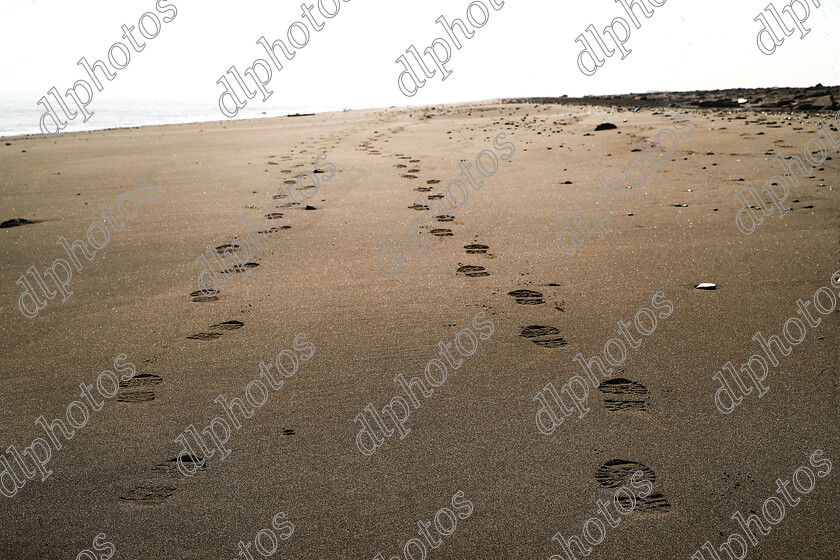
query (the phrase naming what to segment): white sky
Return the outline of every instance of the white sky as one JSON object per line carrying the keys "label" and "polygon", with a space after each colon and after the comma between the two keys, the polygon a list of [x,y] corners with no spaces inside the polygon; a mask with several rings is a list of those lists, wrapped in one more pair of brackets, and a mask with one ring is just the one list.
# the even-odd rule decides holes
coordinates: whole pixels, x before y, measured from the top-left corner
{"label": "white sky", "polygon": [[[574,40],[591,23],[601,30],[616,16],[627,16],[615,0],[506,0],[501,11],[491,11],[489,22],[454,52],[448,67],[454,72],[444,83],[436,75],[411,99],[400,94],[395,83],[401,70],[394,60],[414,43],[421,51],[445,31],[434,21],[442,14],[450,20],[464,17],[469,0],[401,2],[394,0],[351,0],[325,25],[281,72],[276,72],[268,88],[276,91],[265,104],[259,97],[249,102],[248,109],[270,110],[285,107],[322,106],[355,108],[465,101],[512,96],[549,96],[738,87],[840,85],[840,0],[822,0],[820,9],[811,5],[811,17],[804,25],[813,31],[802,40],[797,31],[771,56],[762,55],[754,45],[760,25],[753,21],[770,0],[669,0],[635,30],[626,45],[633,51],[624,61],[614,55],[592,78],[581,75],[575,62],[581,47]],[[266,53],[255,41],[264,34],[269,41],[284,37],[290,24],[301,19],[301,1],[249,0],[238,2],[174,0],[179,13],[141,53],[133,53],[129,65],[95,95],[90,107],[95,113],[97,102],[125,102],[125,113],[131,114],[131,101],[187,101],[195,104],[195,112],[215,113],[221,89],[215,82],[233,63],[242,71]],[[89,60],[106,59],[110,45],[122,39],[121,24],[135,25],[145,11],[155,11],[155,0],[0,0],[0,76],[0,102],[31,108],[35,124],[42,111],[35,104],[54,85],[62,92],[87,75],[77,62],[83,55]],[[775,0],[779,9],[787,0]]]}

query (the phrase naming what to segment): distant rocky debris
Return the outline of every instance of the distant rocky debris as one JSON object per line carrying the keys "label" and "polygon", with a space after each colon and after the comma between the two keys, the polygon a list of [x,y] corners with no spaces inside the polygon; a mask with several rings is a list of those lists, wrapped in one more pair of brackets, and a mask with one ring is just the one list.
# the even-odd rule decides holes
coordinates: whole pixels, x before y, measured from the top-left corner
{"label": "distant rocky debris", "polygon": [[735,108],[804,111],[828,111],[835,112],[840,109],[840,86],[825,86],[818,84],[808,88],[781,88],[735,89],[683,92],[664,92],[637,94],[607,95],[576,97],[550,97],[503,99],[504,103],[521,103],[612,106],[636,108],[672,107],[685,108],[695,107],[708,108]]}

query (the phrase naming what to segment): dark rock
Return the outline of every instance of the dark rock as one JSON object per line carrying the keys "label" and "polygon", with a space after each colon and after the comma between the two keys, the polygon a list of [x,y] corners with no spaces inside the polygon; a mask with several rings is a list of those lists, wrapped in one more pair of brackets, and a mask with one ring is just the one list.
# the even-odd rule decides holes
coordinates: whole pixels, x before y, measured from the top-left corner
{"label": "dark rock", "polygon": [[35,222],[22,218],[16,218],[18,219],[13,219],[0,223],[0,228],[7,228],[20,226],[35,223]]}

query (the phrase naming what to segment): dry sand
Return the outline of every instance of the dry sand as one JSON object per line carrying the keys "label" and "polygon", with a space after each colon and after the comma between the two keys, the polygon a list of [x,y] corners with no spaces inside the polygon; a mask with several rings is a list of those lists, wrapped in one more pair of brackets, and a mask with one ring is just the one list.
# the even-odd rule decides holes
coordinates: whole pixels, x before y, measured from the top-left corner
{"label": "dry sand", "polygon": [[[715,410],[713,375],[730,359],[737,366],[758,350],[753,333],[778,334],[800,298],[809,299],[838,269],[839,150],[788,198],[789,215],[770,217],[749,237],[736,231],[734,196],[747,180],[759,186],[781,171],[769,152],[799,155],[827,113],[769,113],[737,108],[687,108],[695,130],[610,219],[607,238],[591,237],[570,257],[555,249],[556,216],[568,203],[580,208],[601,191],[592,178],[621,174],[641,141],[672,125],[673,108],[631,110],[581,105],[485,102],[476,104],[336,113],[303,117],[151,127],[4,140],[0,147],[3,220],[20,217],[40,222],[2,230],[0,444],[21,450],[42,433],[34,419],[63,417],[68,404],[123,352],[141,373],[160,376],[151,400],[107,401],[59,452],[53,449],[50,478],[29,480],[14,498],[0,497],[0,558],[74,558],[104,531],[120,559],[237,559],[237,541],[253,539],[282,510],[295,525],[294,535],[279,545],[278,558],[403,558],[402,545],[461,489],[475,509],[428,559],[548,558],[563,553],[551,535],[581,534],[582,526],[616,490],[600,486],[594,474],[611,458],[639,462],[655,472],[654,488],[671,507],[631,513],[593,551],[590,558],[687,559],[707,540],[717,545],[739,529],[731,514],[751,513],[818,448],[838,466],[838,311],[828,315],[768,376],[769,392],[760,399],[753,393],[728,417]],[[586,417],[569,416],[551,437],[537,433],[533,397],[549,380],[559,387],[581,371],[572,358],[579,352],[591,357],[660,290],[676,308],[618,369],[649,390],[646,410],[610,411],[601,392],[591,390]],[[440,180],[427,195],[438,193],[502,131],[517,150],[454,215],[452,236],[431,238],[427,259],[412,258],[390,279],[378,272],[376,238],[391,224],[401,229],[420,213],[408,208],[429,180]],[[243,234],[236,218],[259,219],[282,183],[310,169],[321,152],[338,170],[308,204],[250,258],[259,265],[248,279],[230,278],[215,302],[193,303],[200,254]],[[231,454],[222,462],[216,454],[194,478],[154,469],[179,453],[173,440],[191,423],[200,429],[223,412],[215,397],[242,397],[246,384],[302,331],[318,350],[230,439]],[[31,265],[42,271],[64,253],[55,239],[74,240],[143,173],[148,175],[158,194],[72,279],[68,301],[53,300],[31,321],[20,314],[16,281]],[[381,409],[399,391],[395,376],[414,377],[482,310],[496,330],[410,417],[406,439],[391,438],[369,458],[357,451],[354,418],[369,402]],[[840,473],[832,472],[749,552],[749,558],[837,559]],[[518,335],[529,325],[554,326],[569,344],[548,349]],[[245,324],[208,341],[187,338],[231,319]],[[519,305],[508,293],[521,288],[543,293],[544,305]],[[455,272],[462,265],[483,266],[490,275],[470,278]],[[487,244],[487,254],[466,254],[465,244]],[[617,124],[617,130],[592,132],[603,120]],[[698,282],[716,282],[716,292],[693,289]]]}

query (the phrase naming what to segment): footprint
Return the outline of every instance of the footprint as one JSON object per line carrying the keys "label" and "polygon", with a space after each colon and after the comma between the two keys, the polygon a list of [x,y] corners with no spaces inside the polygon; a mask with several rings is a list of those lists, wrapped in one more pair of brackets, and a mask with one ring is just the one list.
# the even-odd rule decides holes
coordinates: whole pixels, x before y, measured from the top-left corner
{"label": "footprint", "polygon": [[412,169],[407,170],[407,173],[418,173],[422,170],[414,168]]}
{"label": "footprint", "polygon": [[293,429],[284,429],[283,431],[283,435],[289,436],[290,435],[295,435],[295,430]]}
{"label": "footprint", "polygon": [[455,220],[454,216],[450,215],[440,215],[435,217],[436,221],[443,222],[450,222]]}
{"label": "footprint", "polygon": [[431,185],[438,184],[442,181],[435,179],[430,179],[432,180],[427,180],[427,184]]}
{"label": "footprint", "polygon": [[259,263],[249,262],[242,265],[234,265],[231,272],[235,272],[244,273],[247,269],[259,267]]}
{"label": "footprint", "polygon": [[488,246],[479,244],[471,244],[465,246],[466,252],[468,254],[485,254],[489,248]]}
{"label": "footprint", "polygon": [[[661,513],[670,512],[671,506],[667,499],[661,493],[653,493],[645,497],[636,496],[636,505],[632,512]],[[630,509],[632,503],[629,497],[624,494],[616,497],[624,509]]]}
{"label": "footprint", "polygon": [[226,250],[234,250],[235,246],[231,244],[226,244],[224,245],[220,245],[215,248],[218,254],[224,255]]}
{"label": "footprint", "polygon": [[[176,478],[181,478],[183,476],[178,467],[178,458],[173,458],[157,465],[151,469],[154,473]],[[200,471],[206,470],[206,462],[200,457],[189,455],[184,455],[182,459],[183,462],[187,468],[196,467]]]}
{"label": "footprint", "polygon": [[405,168],[408,166],[404,164],[398,164],[393,167],[398,168]]}
{"label": "footprint", "polygon": [[[171,497],[178,488],[170,482],[162,479],[183,479],[183,475],[178,467],[178,459],[177,457],[158,464],[151,468],[151,479],[133,488],[123,492],[119,495],[119,499],[123,501],[137,502],[145,504],[153,504],[160,503]],[[201,457],[190,455],[183,455],[181,460],[187,468],[195,472],[206,470],[206,463]]]}
{"label": "footprint", "polygon": [[159,385],[163,383],[162,378],[157,375],[145,373],[141,373],[134,376],[126,381],[120,381],[119,386],[120,388],[129,389],[134,389],[142,387],[150,387]]}
{"label": "footprint", "polygon": [[530,339],[535,345],[546,348],[558,348],[569,344],[565,339],[559,336],[560,332],[558,328],[538,325],[532,325],[524,328],[519,336]]}
{"label": "footprint", "polygon": [[431,230],[431,234],[436,236],[443,237],[449,237],[454,235],[450,229],[440,228],[442,229],[433,229]]}
{"label": "footprint", "polygon": [[514,297],[516,303],[524,305],[539,305],[544,303],[543,294],[535,291],[522,289],[509,292],[508,295]]}
{"label": "footprint", "polygon": [[432,189],[432,187],[417,187],[419,188],[415,189],[416,191],[423,192],[430,192]]}
{"label": "footprint", "polygon": [[116,402],[148,402],[155,399],[155,394],[153,391],[135,390],[136,391],[123,392],[119,392],[116,397]]}
{"label": "footprint", "polygon": [[410,174],[406,174],[402,175],[403,178],[412,179],[417,179],[418,177],[414,175]]}
{"label": "footprint", "polygon": [[647,411],[647,396],[650,392],[645,386],[640,383],[623,378],[614,378],[602,382],[599,386],[600,391],[604,394],[605,407],[609,411],[638,410]]}
{"label": "footprint", "polygon": [[218,338],[222,336],[222,333],[214,332],[212,333],[197,333],[186,337],[187,339],[196,340],[210,340]]}
{"label": "footprint", "polygon": [[469,277],[478,277],[489,276],[489,273],[485,271],[485,268],[480,266],[465,265],[458,268],[457,272],[465,275]]}
{"label": "footprint", "polygon": [[545,326],[534,325],[524,328],[520,336],[528,338],[533,338],[538,336],[555,335],[559,334],[560,332],[557,328],[553,327]]}
{"label": "footprint", "polygon": [[440,194],[429,195],[428,198],[429,200],[433,200],[440,199],[444,198],[444,195]]}
{"label": "footprint", "polygon": [[409,209],[418,210],[429,210],[429,206],[424,204],[418,204],[416,203],[408,207]]}
{"label": "footprint", "polygon": [[293,210],[298,210],[302,206],[302,202],[292,201],[293,202],[288,202],[280,204],[275,204],[272,206],[278,207],[289,208]]}
{"label": "footprint", "polygon": [[214,295],[210,296],[206,295],[200,290],[191,292],[190,297],[194,298],[190,301],[196,302],[203,303],[207,302],[218,301],[218,296]]}
{"label": "footprint", "polygon": [[119,392],[116,398],[117,402],[148,402],[155,399],[155,393],[149,388],[162,384],[162,378],[158,375],[144,373],[138,374],[126,381],[120,381],[119,386]]}
{"label": "footprint", "polygon": [[171,485],[149,484],[145,484],[137,487],[119,496],[120,500],[137,502],[149,504],[161,503],[166,499],[172,497],[173,493],[177,488]]}
{"label": "footprint", "polygon": [[236,330],[242,328],[244,325],[244,323],[240,321],[233,320],[211,325],[210,329],[223,330]]}
{"label": "footprint", "polygon": [[655,482],[655,474],[653,470],[643,464],[636,462],[618,459],[611,459],[600,466],[596,472],[595,477],[599,485],[606,488],[617,488],[621,486],[629,484],[632,476],[636,471],[641,470],[644,472],[644,477],[652,483]]}

